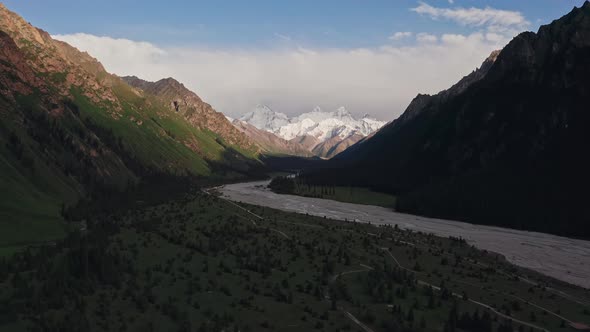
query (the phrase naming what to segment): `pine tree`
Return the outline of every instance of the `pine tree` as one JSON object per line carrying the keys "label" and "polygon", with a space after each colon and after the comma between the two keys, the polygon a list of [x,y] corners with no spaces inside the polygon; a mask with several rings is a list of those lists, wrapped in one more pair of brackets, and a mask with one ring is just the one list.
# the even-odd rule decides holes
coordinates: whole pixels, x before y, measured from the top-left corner
{"label": "pine tree", "polygon": [[414,315],[413,308],[410,308],[410,309],[407,316],[407,321],[409,322],[413,322],[414,320]]}

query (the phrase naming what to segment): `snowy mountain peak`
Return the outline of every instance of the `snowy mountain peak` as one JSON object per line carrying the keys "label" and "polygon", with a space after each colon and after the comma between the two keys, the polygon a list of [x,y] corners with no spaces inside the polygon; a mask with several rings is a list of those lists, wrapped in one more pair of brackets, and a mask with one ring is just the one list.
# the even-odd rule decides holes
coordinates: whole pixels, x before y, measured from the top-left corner
{"label": "snowy mountain peak", "polygon": [[261,104],[257,104],[254,110],[254,112],[262,113],[266,113],[271,114],[269,113],[274,113],[274,112],[271,108],[266,105]]}
{"label": "snowy mountain peak", "polygon": [[314,113],[323,113],[323,111],[320,106],[315,106],[313,110],[311,111]]}
{"label": "snowy mountain peak", "polygon": [[268,130],[266,131],[274,132],[283,126],[289,123],[289,118],[285,114],[278,112],[273,111],[271,108],[265,105],[257,105],[254,110],[243,115],[240,120],[248,123],[259,129]]}
{"label": "snowy mountain peak", "polygon": [[348,116],[352,116],[351,115],[343,105],[336,110],[336,115],[340,117]]}
{"label": "snowy mountain peak", "polygon": [[257,128],[271,132],[279,136],[284,139],[289,140],[299,137],[306,136],[312,136],[320,142],[324,142],[338,136],[341,140],[355,135],[364,137],[380,129],[386,123],[365,116],[361,119],[357,119],[344,107],[340,107],[336,110],[332,112],[325,112],[318,106],[314,107],[311,112],[304,113],[296,117],[290,118],[282,113],[276,112],[267,106],[263,105],[258,105],[253,111],[246,114],[239,119],[250,124]]}

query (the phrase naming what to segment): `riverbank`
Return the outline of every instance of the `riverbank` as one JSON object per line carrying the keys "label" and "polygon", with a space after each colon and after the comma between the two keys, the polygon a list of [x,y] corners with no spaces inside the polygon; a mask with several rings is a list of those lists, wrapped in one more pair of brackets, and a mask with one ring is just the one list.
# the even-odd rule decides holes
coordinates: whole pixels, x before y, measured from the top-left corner
{"label": "riverbank", "polygon": [[290,195],[279,195],[265,187],[270,181],[258,181],[254,182],[231,184],[219,188],[219,192],[227,199],[289,211],[341,220],[354,220],[368,223],[394,225],[407,229],[429,233],[445,237],[462,237],[478,248],[502,254],[512,263],[572,284],[590,289],[590,241],[573,239],[542,233],[522,231],[497,227],[477,225],[454,221],[422,217],[394,212],[390,209],[375,206],[345,203],[330,200]]}

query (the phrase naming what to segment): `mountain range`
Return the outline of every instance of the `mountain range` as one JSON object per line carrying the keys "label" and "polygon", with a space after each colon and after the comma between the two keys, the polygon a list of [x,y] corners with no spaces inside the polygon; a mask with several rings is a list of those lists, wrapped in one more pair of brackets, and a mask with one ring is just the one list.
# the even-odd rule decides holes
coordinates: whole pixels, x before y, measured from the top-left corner
{"label": "mountain range", "polygon": [[[265,105],[258,105],[254,110],[233,121],[238,128],[242,128],[248,124],[256,128],[281,138],[281,145],[294,146],[299,149],[303,148],[302,152],[292,149],[284,150],[291,154],[302,155],[310,154],[325,158],[330,158],[334,156],[380,129],[386,123],[372,118],[366,115],[359,119],[356,118],[343,107],[331,112],[323,111],[320,107],[316,107],[311,111],[291,118],[282,113],[274,111]],[[243,131],[250,137],[257,141],[256,137],[248,131]],[[281,149],[274,148],[275,152]]]}
{"label": "mountain range", "polygon": [[[236,120],[227,118],[182,83],[171,77],[151,82],[135,76],[120,77],[110,73],[94,57],[52,37],[0,4],[0,331],[409,331],[557,331],[588,330],[589,241],[406,215],[385,209],[457,220],[590,238],[588,195],[590,184],[590,107],[590,1],[583,6],[536,32],[521,33],[502,50],[494,52],[479,67],[450,88],[435,95],[418,95],[398,119],[386,124],[367,115],[357,119],[343,107],[329,112],[319,109],[291,117],[262,106]],[[297,174],[258,181],[282,170]],[[123,10],[115,14],[128,19],[129,13]],[[76,19],[59,11],[65,21]],[[282,196],[276,193],[296,194],[309,197]]]}
{"label": "mountain range", "polygon": [[[135,77],[119,77],[107,72],[98,60],[64,42],[53,39],[47,32],[33,26],[0,3],[0,123],[0,179],[3,189],[0,194],[0,229],[2,243],[28,243],[62,237],[64,230],[64,211],[84,200],[98,201],[146,182],[148,178],[167,176],[222,181],[261,176],[267,169],[259,157],[267,153],[307,156],[316,155],[312,150],[322,143],[334,145],[324,155],[333,155],[344,140],[329,141],[328,136],[356,140],[346,126],[341,126],[341,131],[302,136],[292,140],[286,140],[272,133],[244,123],[234,125],[192,91],[172,77],[151,82]],[[295,123],[288,118],[284,125]],[[341,120],[347,119],[343,112]]]}
{"label": "mountain range", "polygon": [[263,155],[317,156],[328,159],[321,167],[303,173],[309,183],[368,187],[396,195],[398,211],[445,218],[587,237],[590,214],[585,198],[590,182],[590,158],[586,152],[590,137],[587,98],[590,93],[590,2],[537,31],[519,34],[503,50],[492,53],[479,68],[448,89],[434,95],[418,95],[399,118],[387,124],[367,116],[356,118],[343,108],[328,112],[318,108],[293,118],[262,105],[232,122],[172,77],[151,82],[135,77],[121,77],[108,73],[96,59],[38,29],[0,4],[0,184],[0,234],[11,243],[33,242],[59,236],[64,210],[83,199],[94,200],[127,190],[154,176],[225,181],[262,176],[267,170]]}
{"label": "mountain range", "polygon": [[586,192],[590,185],[590,157],[587,151],[590,140],[588,102],[590,94],[590,3],[586,2],[581,8],[575,8],[562,18],[540,28],[537,33],[525,32],[518,35],[501,52],[495,52],[476,70],[452,87],[435,95],[418,95],[399,118],[384,127],[372,137],[351,147],[331,160],[325,169],[307,172],[305,176],[309,182],[320,184],[366,186],[397,195],[397,210],[416,214],[585,237],[590,236],[590,210],[586,201]]}

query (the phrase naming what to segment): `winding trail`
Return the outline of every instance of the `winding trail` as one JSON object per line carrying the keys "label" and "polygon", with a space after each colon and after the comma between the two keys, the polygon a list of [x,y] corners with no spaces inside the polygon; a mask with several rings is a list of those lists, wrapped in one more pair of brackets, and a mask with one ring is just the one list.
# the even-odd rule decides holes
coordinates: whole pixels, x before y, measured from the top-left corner
{"label": "winding trail", "polygon": [[[352,270],[348,271],[341,272],[332,276],[329,283],[331,284],[344,275],[358,273],[367,272],[373,270],[373,268],[367,265],[363,264],[359,264],[363,269]],[[341,311],[343,314],[366,332],[375,332],[369,327],[363,323],[351,313],[340,306],[336,308]],[[325,301],[330,301],[330,297],[327,288],[324,295]]]}

